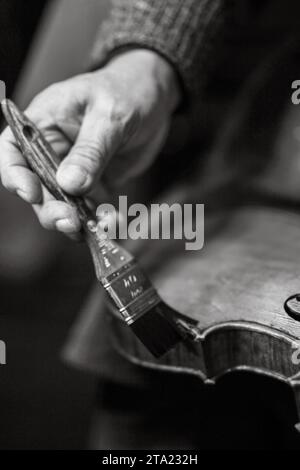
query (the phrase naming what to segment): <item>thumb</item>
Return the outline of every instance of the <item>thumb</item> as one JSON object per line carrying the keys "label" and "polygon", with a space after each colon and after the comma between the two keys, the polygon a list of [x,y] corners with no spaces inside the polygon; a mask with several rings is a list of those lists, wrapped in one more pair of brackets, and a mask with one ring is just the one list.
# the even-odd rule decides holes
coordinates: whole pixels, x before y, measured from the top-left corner
{"label": "thumb", "polygon": [[99,178],[111,156],[120,145],[122,138],[122,132],[120,127],[117,122],[105,117],[99,117],[99,113],[91,110],[84,118],[75,143],[68,154],[60,165],[57,174],[57,180],[59,185],[68,193],[74,195],[79,195],[88,192]]}

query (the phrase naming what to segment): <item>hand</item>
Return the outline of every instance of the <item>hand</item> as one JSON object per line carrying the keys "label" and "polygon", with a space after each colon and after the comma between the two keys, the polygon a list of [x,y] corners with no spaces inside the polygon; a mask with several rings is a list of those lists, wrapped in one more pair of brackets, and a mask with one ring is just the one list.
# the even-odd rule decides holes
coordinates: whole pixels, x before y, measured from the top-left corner
{"label": "hand", "polygon": [[[143,49],[126,52],[117,56],[104,68],[94,72],[83,74],[51,86],[35,97],[26,111],[27,116],[36,123],[62,160],[57,173],[57,180],[62,189],[72,195],[86,195],[99,180],[105,170],[105,179],[112,185],[137,175],[145,170],[153,161],[159,152],[167,135],[172,114],[178,103],[179,95],[175,74],[171,66],[156,53]],[[73,235],[80,230],[80,222],[76,210],[64,203],[56,200],[41,186],[37,177],[30,171],[18,149],[11,131],[7,128],[0,137],[0,173],[3,185],[10,191],[16,193],[23,199],[32,205],[42,225],[48,229],[55,229]]]}

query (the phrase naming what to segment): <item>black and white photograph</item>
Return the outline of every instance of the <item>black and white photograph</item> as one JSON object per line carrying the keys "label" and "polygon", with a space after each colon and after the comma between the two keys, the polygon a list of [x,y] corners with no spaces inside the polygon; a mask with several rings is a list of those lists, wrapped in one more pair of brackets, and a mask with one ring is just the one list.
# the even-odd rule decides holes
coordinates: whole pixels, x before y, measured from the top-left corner
{"label": "black and white photograph", "polygon": [[300,1],[294,0],[10,0],[0,1],[0,451],[54,451],[79,451],[84,465],[90,456],[97,465],[179,465],[200,466],[205,451],[300,451]]}

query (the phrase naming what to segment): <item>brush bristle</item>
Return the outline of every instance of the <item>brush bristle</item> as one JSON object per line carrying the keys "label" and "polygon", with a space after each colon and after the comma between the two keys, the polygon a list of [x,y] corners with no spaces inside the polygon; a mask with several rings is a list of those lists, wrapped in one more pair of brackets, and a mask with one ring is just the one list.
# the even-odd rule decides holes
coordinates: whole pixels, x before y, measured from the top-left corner
{"label": "brush bristle", "polygon": [[182,333],[170,315],[170,308],[162,303],[161,303],[150,310],[133,322],[130,327],[138,338],[153,355],[158,358],[160,357],[171,349],[179,342],[183,339]]}

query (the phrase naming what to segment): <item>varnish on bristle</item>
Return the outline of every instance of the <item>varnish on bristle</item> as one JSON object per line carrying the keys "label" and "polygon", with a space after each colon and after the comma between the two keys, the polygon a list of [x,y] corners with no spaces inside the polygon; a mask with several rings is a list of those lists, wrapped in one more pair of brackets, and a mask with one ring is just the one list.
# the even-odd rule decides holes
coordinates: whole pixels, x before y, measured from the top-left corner
{"label": "varnish on bristle", "polygon": [[168,307],[162,302],[161,302],[150,310],[142,315],[129,325],[135,334],[150,352],[157,358],[161,356],[167,352],[183,339],[183,336],[176,324],[168,314],[168,316],[164,313]]}
{"label": "varnish on bristle", "polygon": [[112,302],[119,311],[120,315],[135,334],[146,347],[155,357],[159,357],[175,346],[183,338],[183,334],[175,322],[177,313],[169,307],[163,302],[147,277],[134,258],[122,247],[117,245],[114,240],[99,239],[99,264],[101,264],[101,275],[99,279],[103,285],[110,297]]}

